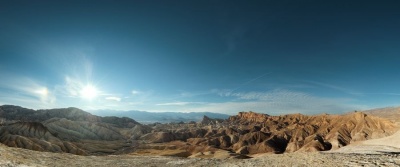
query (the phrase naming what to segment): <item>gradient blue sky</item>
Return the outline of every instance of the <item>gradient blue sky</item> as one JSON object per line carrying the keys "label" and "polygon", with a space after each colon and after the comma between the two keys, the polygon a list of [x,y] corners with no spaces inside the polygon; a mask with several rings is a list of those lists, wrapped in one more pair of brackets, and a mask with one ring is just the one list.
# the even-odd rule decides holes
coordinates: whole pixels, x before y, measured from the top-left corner
{"label": "gradient blue sky", "polygon": [[[400,1],[319,1],[210,1],[206,0],[192,1],[99,1],[25,1],[1,0],[0,5],[0,104],[11,104],[37,109],[43,108],[76,107],[88,110],[100,109],[191,112],[206,111],[231,114],[250,110],[274,115],[299,112],[304,114],[335,113],[380,107],[400,106]],[[99,94],[91,99],[83,98],[81,91],[88,85],[93,85]]]}

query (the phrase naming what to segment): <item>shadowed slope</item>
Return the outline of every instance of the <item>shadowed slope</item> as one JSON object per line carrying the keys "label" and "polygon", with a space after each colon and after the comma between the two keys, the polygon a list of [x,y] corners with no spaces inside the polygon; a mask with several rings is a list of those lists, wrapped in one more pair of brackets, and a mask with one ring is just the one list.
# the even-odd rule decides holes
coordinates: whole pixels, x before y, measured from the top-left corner
{"label": "shadowed slope", "polygon": [[13,147],[18,147],[25,148],[33,150],[41,151],[64,152],[82,155],[86,155],[86,152],[70,142],[63,141],[59,139],[50,132],[43,124],[36,122],[18,122],[20,123],[15,123],[8,125],[0,127],[0,141],[6,145]]}
{"label": "shadowed slope", "polygon": [[25,148],[42,151],[61,152],[66,152],[76,154],[80,154],[105,153],[110,154],[128,146],[127,142],[134,133],[130,129],[140,124],[129,118],[107,117],[102,117],[96,116],[76,108],[70,108],[43,110],[37,110],[37,111],[16,106],[5,105],[0,107],[0,114],[3,124],[0,128],[1,142],[9,146]]}

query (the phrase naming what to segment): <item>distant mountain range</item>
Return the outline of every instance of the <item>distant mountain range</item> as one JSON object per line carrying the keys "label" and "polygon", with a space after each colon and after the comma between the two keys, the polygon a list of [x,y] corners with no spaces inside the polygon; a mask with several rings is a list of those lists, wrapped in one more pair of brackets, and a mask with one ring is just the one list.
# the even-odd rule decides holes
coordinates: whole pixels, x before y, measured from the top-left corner
{"label": "distant mountain range", "polygon": [[108,116],[127,117],[131,118],[137,121],[138,122],[145,124],[159,122],[159,123],[180,122],[190,122],[192,121],[197,122],[202,120],[204,116],[215,119],[227,119],[230,115],[208,112],[190,112],[186,113],[180,112],[157,112],[137,111],[135,110],[127,111],[105,110],[95,110],[91,111],[88,111],[91,113],[100,116]]}

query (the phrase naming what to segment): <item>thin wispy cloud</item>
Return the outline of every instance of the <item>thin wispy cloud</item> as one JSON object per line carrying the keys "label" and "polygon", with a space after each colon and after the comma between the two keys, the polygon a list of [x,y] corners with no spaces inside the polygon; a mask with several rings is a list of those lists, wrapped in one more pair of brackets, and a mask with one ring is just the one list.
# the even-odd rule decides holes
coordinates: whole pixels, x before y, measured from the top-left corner
{"label": "thin wispy cloud", "polygon": [[182,98],[182,97],[186,98],[187,97],[193,97],[200,96],[209,95],[214,93],[213,90],[207,90],[205,91],[196,91],[192,92],[188,91],[178,91],[180,92],[178,96],[178,97]]}
{"label": "thin wispy cloud", "polygon": [[25,95],[15,94],[7,94],[5,97],[2,93],[2,95],[0,95],[0,105],[17,105],[24,104],[21,106],[34,109],[43,109],[52,108],[56,106],[54,103],[43,103],[35,98],[26,97]]}
{"label": "thin wispy cloud", "polygon": [[314,81],[304,81],[304,82],[319,86],[325,87],[328,88],[344,93],[352,95],[358,95],[362,94],[362,93],[355,90],[354,90],[347,88],[346,88],[339,86],[327,83],[325,83]]}
{"label": "thin wispy cloud", "polygon": [[306,93],[281,89],[275,89],[275,90],[263,92],[241,92],[235,93],[229,92],[220,94],[220,95],[228,97],[237,97],[238,99],[249,100],[254,100],[273,101],[281,100],[300,99],[306,99],[310,97],[311,96]]}
{"label": "thin wispy cloud", "polygon": [[137,95],[141,93],[140,91],[136,90],[132,90],[131,93],[133,95]]}
{"label": "thin wispy cloud", "polygon": [[0,82],[0,91],[3,95],[1,98],[2,101],[6,102],[23,101],[27,103],[35,103],[42,106],[52,106],[57,100],[55,95],[53,91],[43,84],[33,79],[26,77],[7,74],[0,74],[1,78],[8,78]]}
{"label": "thin wispy cloud", "polygon": [[315,96],[304,92],[279,89],[273,89],[275,90],[260,92],[241,92],[233,93],[228,90],[213,90],[218,96],[225,97],[229,97],[234,98],[230,101],[218,103],[209,103],[201,107],[191,109],[190,111],[207,111],[228,112],[233,114],[239,111],[248,111],[250,110],[258,112],[262,112],[271,114],[300,113],[312,114],[325,112],[329,113],[333,113],[349,111],[355,109],[365,108],[365,106],[354,104],[355,100],[346,98],[324,98]]}
{"label": "thin wispy cloud", "polygon": [[294,113],[310,114],[327,113],[339,113],[349,111],[356,109],[364,109],[367,107],[360,105],[355,105],[348,103],[352,100],[344,99],[324,99],[314,98],[309,100],[294,99],[291,101],[247,101],[243,102],[239,101],[233,102],[235,101],[216,103],[208,103],[202,106],[189,108],[185,109],[185,111],[194,112],[201,112],[208,111],[213,112],[224,113],[234,115],[241,111],[252,111],[264,113],[272,115],[278,115]]}
{"label": "thin wispy cloud", "polygon": [[268,73],[265,73],[248,81],[242,84],[238,87],[230,91],[232,92],[236,91],[245,86],[248,85],[253,82],[266,76],[272,73],[270,72],[266,72]]}
{"label": "thin wispy cloud", "polygon": [[120,102],[122,100],[120,99],[122,98],[118,97],[110,96],[112,97],[107,97],[104,99],[109,100]]}
{"label": "thin wispy cloud", "polygon": [[396,96],[400,96],[400,93],[356,93],[354,94],[361,95],[381,95]]}
{"label": "thin wispy cloud", "polygon": [[193,104],[204,104],[204,102],[183,102],[179,101],[177,102],[161,103],[155,105],[162,106],[183,106]]}
{"label": "thin wispy cloud", "polygon": [[[177,100],[170,102],[160,97],[154,95],[154,91],[146,91],[132,90],[129,95],[106,93],[102,92],[97,99],[89,103],[80,99],[82,88],[87,84],[75,78],[67,76],[62,85],[55,86],[53,90],[31,79],[24,77],[12,77],[8,76],[9,79],[0,83],[3,92],[9,90],[16,92],[14,95],[0,96],[0,103],[9,104],[14,102],[18,104],[22,103],[28,105],[25,107],[37,106],[31,108],[44,108],[54,106],[62,106],[67,107],[73,104],[81,104],[82,108],[87,110],[104,109],[115,109],[130,110],[135,109],[151,111],[170,111],[193,112],[202,112],[206,111],[213,112],[232,114],[242,111],[250,111],[261,112],[273,115],[277,115],[291,113],[313,114],[325,112],[330,113],[335,113],[349,111],[357,109],[366,109],[367,107],[362,105],[358,105],[356,100],[348,98],[334,98],[320,97],[300,91],[296,91],[285,89],[274,89],[266,91],[233,91],[229,89],[215,89],[201,92],[200,94],[209,97],[223,97],[219,102],[211,101],[206,102]],[[186,96],[180,96],[186,99],[197,98],[197,93],[184,92]],[[63,100],[57,103],[56,97],[60,97]],[[68,100],[64,102],[65,98],[75,99],[75,101]],[[386,94],[396,96],[400,94],[391,93]],[[121,97],[125,97],[123,101]]]}

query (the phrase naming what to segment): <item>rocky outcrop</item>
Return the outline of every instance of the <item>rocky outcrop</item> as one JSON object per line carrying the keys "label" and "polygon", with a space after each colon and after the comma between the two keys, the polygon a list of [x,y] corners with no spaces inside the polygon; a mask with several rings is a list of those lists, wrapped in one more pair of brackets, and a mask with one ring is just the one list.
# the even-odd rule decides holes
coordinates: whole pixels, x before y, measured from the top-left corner
{"label": "rocky outcrop", "polygon": [[205,125],[215,125],[223,122],[226,121],[222,119],[210,118],[204,115],[202,121],[201,119],[200,124]]}
{"label": "rocky outcrop", "polygon": [[128,137],[129,135],[131,140],[135,140],[146,134],[151,133],[153,129],[151,127],[144,125],[135,125],[134,127],[127,132]]}
{"label": "rocky outcrop", "polygon": [[245,123],[254,122],[264,122],[268,120],[269,115],[265,114],[257,113],[251,111],[249,112],[239,112],[238,115],[229,117],[229,121],[233,121]]}
{"label": "rocky outcrop", "polygon": [[[304,151],[308,152],[313,151],[323,151],[340,148],[354,142],[372,139],[387,136],[393,134],[397,127],[391,122],[385,119],[367,115],[360,112],[344,115],[332,115],[324,114],[312,116],[308,116],[300,114],[294,114],[278,116],[272,116],[251,112],[240,112],[238,115],[230,117],[229,120],[223,122],[217,125],[210,125],[201,127],[202,131],[195,132],[189,128],[182,128],[178,131],[160,131],[147,134],[141,137],[140,140],[144,140],[151,143],[159,143],[177,140],[185,141],[192,145],[207,147],[212,147],[227,150],[242,154],[273,153]],[[203,120],[206,124],[211,122],[208,117]]]}

